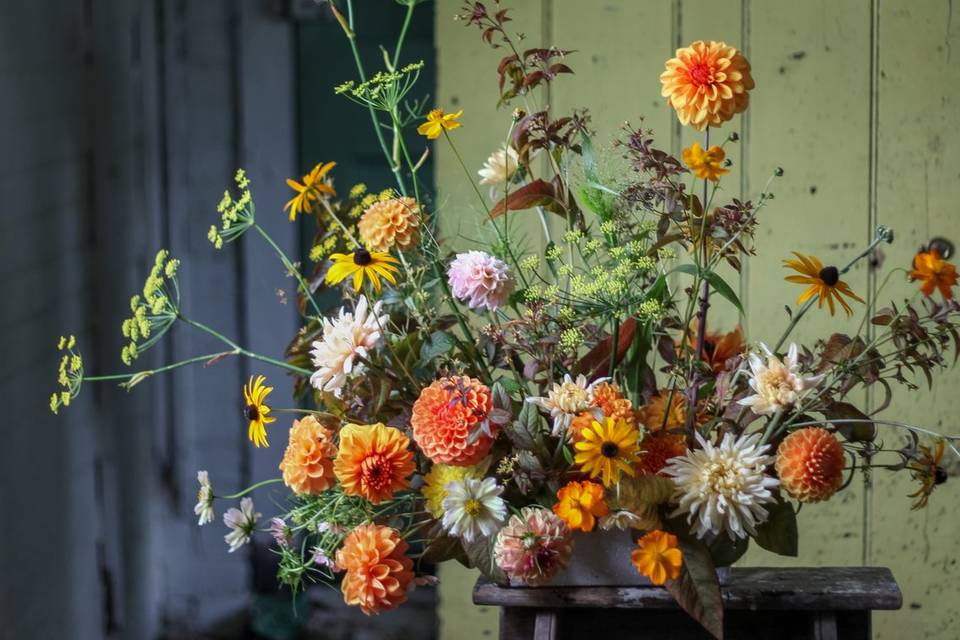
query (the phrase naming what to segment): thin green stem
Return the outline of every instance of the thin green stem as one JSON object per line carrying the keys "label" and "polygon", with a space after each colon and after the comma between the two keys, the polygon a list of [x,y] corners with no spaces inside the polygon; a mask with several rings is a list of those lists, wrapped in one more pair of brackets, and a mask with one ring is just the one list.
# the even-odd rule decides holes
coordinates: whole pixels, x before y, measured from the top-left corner
{"label": "thin green stem", "polygon": [[272,484],[283,482],[283,478],[274,478],[262,481],[261,481],[245,489],[233,494],[220,496],[218,495],[214,495],[215,498],[232,500],[235,499],[240,498],[250,493],[259,488]]}
{"label": "thin green stem", "polygon": [[98,382],[122,380],[130,380],[137,377],[145,377],[175,369],[184,366],[201,362],[213,360],[213,359],[230,355],[237,355],[236,351],[226,351],[222,352],[201,355],[180,361],[154,369],[144,370],[131,373],[94,376],[82,376],[82,382]]}
{"label": "thin green stem", "polygon": [[286,369],[305,376],[310,376],[313,372],[307,369],[295,366],[283,361],[268,357],[245,349],[232,340],[204,324],[181,315],[177,316],[185,322],[209,334],[230,346],[236,351],[237,355],[241,355]]}
{"label": "thin green stem", "polygon": [[254,223],[253,227],[275,251],[279,256],[282,262],[287,269],[296,279],[300,288],[318,317],[323,315],[307,284],[298,268],[296,268],[283,251],[274,241],[266,231],[258,224]]}
{"label": "thin green stem", "polygon": [[409,27],[416,3],[412,2],[407,5],[407,9],[401,29],[399,34],[392,61],[392,67],[391,71],[395,70],[398,64],[401,51],[408,28]]}

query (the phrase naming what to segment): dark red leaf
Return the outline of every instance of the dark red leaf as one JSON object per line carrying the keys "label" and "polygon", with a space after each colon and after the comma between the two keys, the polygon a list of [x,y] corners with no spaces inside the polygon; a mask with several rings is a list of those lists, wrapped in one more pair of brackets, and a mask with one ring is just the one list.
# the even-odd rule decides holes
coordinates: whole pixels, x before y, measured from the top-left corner
{"label": "dark red leaf", "polygon": [[[600,342],[577,363],[577,372],[585,374],[591,380],[607,375],[609,371],[612,339],[612,334]],[[625,356],[633,340],[637,325],[635,318],[628,318],[621,326],[619,330],[615,364],[619,364]]]}
{"label": "dark red leaf", "polygon": [[561,207],[555,193],[553,185],[541,179],[537,179],[513,192],[509,193],[508,197],[498,202],[490,212],[490,219],[503,215],[509,210],[521,210],[541,206],[548,210],[559,214]]}

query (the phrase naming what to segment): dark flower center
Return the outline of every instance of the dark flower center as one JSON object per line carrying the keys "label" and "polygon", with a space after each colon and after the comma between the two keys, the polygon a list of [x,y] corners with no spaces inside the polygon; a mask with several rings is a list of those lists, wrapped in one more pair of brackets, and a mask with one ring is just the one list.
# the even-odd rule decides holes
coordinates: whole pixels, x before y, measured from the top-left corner
{"label": "dark flower center", "polygon": [[619,452],[619,448],[617,444],[612,442],[607,441],[607,442],[602,443],[600,450],[601,454],[605,457],[609,458],[613,458],[617,456]]}
{"label": "dark flower center", "polygon": [[260,418],[260,413],[258,407],[254,405],[248,405],[246,408],[246,415],[249,421],[256,421]]}
{"label": "dark flower center", "polygon": [[353,260],[356,265],[362,266],[366,266],[372,262],[372,257],[369,251],[364,248],[359,248],[354,253]]}
{"label": "dark flower center", "polygon": [[947,474],[945,470],[941,467],[937,466],[935,469],[934,479],[935,477],[935,484],[939,485],[945,483],[947,480]]}
{"label": "dark flower center", "polygon": [[818,276],[821,281],[828,286],[833,287],[839,280],[839,272],[837,268],[833,266],[826,266],[819,272]]}

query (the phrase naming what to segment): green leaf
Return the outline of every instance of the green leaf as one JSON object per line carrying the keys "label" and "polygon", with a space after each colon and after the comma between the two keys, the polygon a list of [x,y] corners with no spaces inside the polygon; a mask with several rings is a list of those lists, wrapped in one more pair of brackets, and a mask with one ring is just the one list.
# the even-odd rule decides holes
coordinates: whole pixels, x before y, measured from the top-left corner
{"label": "green leaf", "polygon": [[442,535],[438,537],[430,540],[420,559],[420,562],[435,564],[454,559],[458,559],[467,563],[468,559],[459,538],[446,535]]}
{"label": "green leaf", "polygon": [[421,362],[425,364],[449,352],[455,345],[455,340],[450,334],[444,331],[434,331],[420,349],[420,356]]}
{"label": "green leaf", "polygon": [[714,637],[723,640],[723,604],[716,569],[709,550],[703,542],[692,537],[679,537],[679,543],[683,556],[683,567],[677,580],[668,580],[665,586],[675,598],[679,606],[704,627]]}
{"label": "green leaf", "polygon": [[696,265],[690,264],[682,264],[675,267],[671,272],[679,272],[695,276],[699,275],[709,283],[710,285],[719,295],[727,300],[736,307],[741,314],[745,313],[741,303],[735,291],[716,273],[712,271],[699,271]]}
{"label": "green leaf", "polygon": [[718,567],[730,567],[745,554],[749,547],[750,538],[739,538],[735,541],[730,539],[728,535],[720,535],[712,542],[708,546],[715,565]]}
{"label": "green leaf", "polygon": [[495,582],[502,584],[506,582],[506,577],[502,571],[497,565],[493,556],[493,547],[497,536],[481,536],[471,543],[463,542],[463,546],[471,565],[481,571],[482,574]]}
{"label": "green leaf", "polygon": [[795,557],[798,555],[798,530],[795,512],[791,503],[785,501],[781,501],[769,508],[768,520],[757,527],[756,541],[762,548],[780,555]]}
{"label": "green leaf", "polygon": [[875,440],[877,432],[876,424],[871,421],[869,417],[850,403],[842,402],[833,402],[821,411],[827,421],[836,419],[851,420],[865,420],[861,422],[845,422],[833,423],[837,429],[849,442],[863,442]]}
{"label": "green leaf", "polygon": [[524,402],[517,419],[504,427],[504,431],[516,448],[532,451],[536,449],[536,436],[539,429],[540,417],[536,406],[529,402]]}

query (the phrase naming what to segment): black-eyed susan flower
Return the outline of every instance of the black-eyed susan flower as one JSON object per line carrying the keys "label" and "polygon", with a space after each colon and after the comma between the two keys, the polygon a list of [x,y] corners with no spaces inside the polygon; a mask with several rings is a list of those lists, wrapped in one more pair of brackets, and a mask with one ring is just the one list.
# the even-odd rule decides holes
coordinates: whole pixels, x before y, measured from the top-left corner
{"label": "black-eyed susan flower", "polygon": [[816,256],[806,256],[797,252],[792,252],[798,260],[783,260],[784,266],[796,271],[802,275],[786,276],[785,281],[801,284],[806,284],[810,286],[797,298],[797,305],[802,304],[817,295],[818,307],[822,308],[825,301],[828,305],[831,316],[835,314],[835,300],[843,309],[848,316],[852,314],[852,309],[846,301],[843,296],[862,303],[865,301],[855,294],[846,282],[840,279],[840,272],[836,266],[825,266]]}
{"label": "black-eyed susan flower", "polygon": [[290,209],[289,217],[290,221],[294,221],[300,212],[312,213],[312,203],[317,202],[325,195],[335,197],[336,193],[329,179],[326,175],[332,168],[336,166],[336,162],[319,163],[307,174],[303,176],[301,184],[292,179],[286,179],[287,184],[298,193],[284,205],[284,210]]}
{"label": "black-eyed susan flower", "polygon": [[326,279],[328,284],[335,285],[352,275],[354,291],[360,292],[365,278],[370,280],[377,294],[381,292],[381,277],[393,284],[397,284],[395,275],[399,270],[394,265],[399,261],[386,252],[370,251],[362,247],[349,254],[334,253],[329,257],[334,263],[327,272]]}
{"label": "black-eyed susan flower", "polygon": [[942,259],[936,247],[918,254],[913,259],[913,269],[909,276],[911,280],[919,280],[921,284],[921,292],[926,296],[930,296],[935,289],[939,290],[944,299],[953,299],[952,289],[957,283],[958,275],[954,265]]}
{"label": "black-eyed susan flower", "polygon": [[639,430],[627,421],[604,417],[603,421],[593,421],[591,425],[583,429],[580,441],[575,443],[576,454],[574,460],[577,465],[592,478],[600,476],[604,487],[611,486],[617,482],[620,470],[627,475],[633,476],[635,471],[633,466],[637,461]]}
{"label": "black-eyed susan flower", "polygon": [[457,120],[462,116],[463,110],[448,114],[444,113],[443,109],[435,108],[429,112],[426,122],[418,126],[417,132],[429,139],[437,139],[442,134],[444,130],[452,130],[462,126]]}
{"label": "black-eyed susan flower", "polygon": [[243,390],[245,403],[244,411],[246,418],[249,422],[248,437],[256,447],[269,447],[266,435],[266,425],[273,422],[277,419],[269,415],[271,409],[265,402],[266,398],[272,391],[274,387],[266,387],[264,384],[266,377],[261,375],[254,379],[252,375]]}
{"label": "black-eyed susan flower", "polygon": [[699,178],[717,182],[721,176],[726,175],[730,171],[724,166],[725,152],[720,146],[714,145],[705,150],[699,143],[695,143],[682,151],[683,161],[692,172]]}

